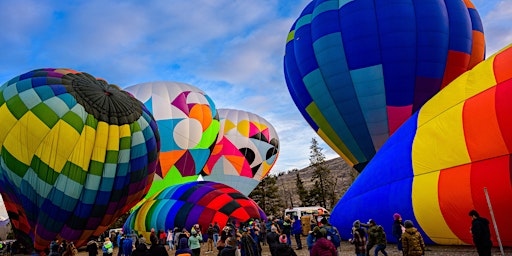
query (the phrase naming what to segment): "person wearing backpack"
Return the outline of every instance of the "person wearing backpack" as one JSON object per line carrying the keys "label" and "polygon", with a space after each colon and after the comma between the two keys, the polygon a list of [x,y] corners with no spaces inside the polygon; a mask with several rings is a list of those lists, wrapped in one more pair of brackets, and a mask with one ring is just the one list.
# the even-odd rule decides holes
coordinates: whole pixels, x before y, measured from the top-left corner
{"label": "person wearing backpack", "polygon": [[323,218],[321,221],[323,227],[321,228],[324,229],[327,231],[327,239],[331,241],[337,249],[341,246],[341,238],[337,229],[329,223],[328,222],[326,218]]}
{"label": "person wearing backpack", "polygon": [[[386,251],[385,250],[387,241],[386,240],[386,235],[382,226],[380,225],[376,225],[375,221],[371,220],[370,221],[370,228],[368,231],[369,240],[369,244],[376,245],[375,252],[374,250],[374,255],[377,256],[379,251],[386,256],[388,255]],[[366,253],[369,253],[369,249],[368,252]]]}

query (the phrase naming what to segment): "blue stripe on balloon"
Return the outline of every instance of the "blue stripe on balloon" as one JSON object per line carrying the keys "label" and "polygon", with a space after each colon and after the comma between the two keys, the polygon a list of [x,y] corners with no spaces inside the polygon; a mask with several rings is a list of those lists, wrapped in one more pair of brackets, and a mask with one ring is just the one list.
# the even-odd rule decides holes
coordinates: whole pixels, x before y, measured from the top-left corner
{"label": "blue stripe on balloon", "polygon": [[416,68],[410,63],[416,63],[416,19],[414,7],[411,0],[401,0],[399,1],[388,2],[376,1],[375,8],[379,10],[377,13],[378,35],[377,39],[380,44],[380,55],[383,66],[383,74],[385,86],[386,104],[389,106],[407,106],[412,104],[414,97],[415,74]]}
{"label": "blue stripe on balloon", "polygon": [[[449,24],[447,9],[437,3],[425,1],[418,1],[415,3],[417,28],[417,68],[417,76],[429,78],[442,78],[444,74],[450,38]],[[432,39],[436,37],[436,41]],[[440,88],[440,84],[437,86]]]}
{"label": "blue stripe on balloon", "polygon": [[[364,125],[356,127],[360,136],[367,130],[357,99],[355,91],[352,85],[352,80],[348,68],[342,40],[338,25],[338,12],[326,11],[317,17],[312,24],[315,29],[312,32],[313,39],[319,35],[325,35],[315,40],[313,46],[319,67],[319,70],[311,73],[304,77],[304,79],[311,79],[310,83],[306,83],[309,91],[321,112],[334,130],[354,156],[360,162],[366,162],[370,156],[359,149],[358,138],[354,134],[354,130],[349,128],[355,123]],[[337,28],[322,26],[325,22],[335,23]],[[367,140],[371,136],[366,133]]]}
{"label": "blue stripe on balloon", "polygon": [[378,33],[376,26],[377,22],[375,14],[374,0],[362,0],[352,2],[352,3],[341,8],[339,12],[340,26],[340,30],[344,32],[342,36],[349,67],[352,70],[377,65],[381,63]]}
{"label": "blue stripe on balloon", "polygon": [[463,1],[445,1],[446,7],[448,14],[449,20],[449,24],[450,44],[449,49],[454,51],[461,52],[468,54],[471,54],[472,48],[472,23],[470,15],[466,6]]}
{"label": "blue stripe on balloon", "polygon": [[386,108],[386,96],[382,74],[382,64],[361,69],[350,71],[353,82],[353,86],[356,92],[357,97],[364,119],[357,124],[352,131],[357,139],[361,149],[369,159],[375,154],[374,137],[380,138],[388,133],[387,115]]}
{"label": "blue stripe on balloon", "polygon": [[472,8],[470,9],[468,9],[471,19],[472,23],[472,30],[478,31],[483,33],[484,32],[483,27],[482,20],[481,22],[480,16],[477,10]]}

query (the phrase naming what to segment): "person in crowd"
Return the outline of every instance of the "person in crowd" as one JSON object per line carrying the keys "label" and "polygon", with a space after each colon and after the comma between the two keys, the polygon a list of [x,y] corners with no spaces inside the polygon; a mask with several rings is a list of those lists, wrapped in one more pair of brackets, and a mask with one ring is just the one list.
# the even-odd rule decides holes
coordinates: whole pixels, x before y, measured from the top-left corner
{"label": "person in crowd", "polygon": [[267,222],[266,220],[262,220],[262,222],[260,224],[260,234],[259,241],[261,241],[262,245],[265,246],[266,246],[266,242],[267,228]]}
{"label": "person in crowd", "polygon": [[399,213],[395,213],[393,216],[394,221],[392,227],[392,234],[395,239],[396,239],[397,243],[397,247],[398,251],[402,251],[402,244],[401,237],[404,231],[405,231],[405,227],[403,226],[402,219],[401,215]]}
{"label": "person in crowd", "polygon": [[376,225],[375,221],[371,220],[370,223],[370,228],[368,231],[368,238],[369,244],[376,245],[375,252],[374,250],[374,255],[377,256],[379,252],[379,251],[386,256],[387,256],[387,251],[386,253],[385,249],[387,245],[386,235],[382,226],[380,225]]}
{"label": "person in crowd", "polygon": [[287,242],[291,247],[291,231],[292,223],[291,219],[289,215],[286,215],[283,222],[282,227],[282,234],[285,234],[287,238]]}
{"label": "person in crowd", "polygon": [[187,238],[182,237],[179,241],[179,243],[177,249],[175,253],[175,256],[191,256],[193,255],[193,251],[189,248],[189,243]]}
{"label": "person in crowd", "polygon": [[372,233],[372,229],[376,228],[376,224],[374,220],[372,219],[370,219],[365,225],[361,225],[368,228],[367,234],[368,234],[367,244],[366,248],[366,252],[367,256],[368,256],[371,254],[371,250],[375,244],[375,239],[372,239],[371,235]]}
{"label": "person in crowd", "polygon": [[405,231],[402,235],[402,248],[404,256],[421,256],[425,254],[425,244],[423,239],[421,235],[418,231],[414,226],[411,220],[404,221]]}
{"label": "person in crowd", "polygon": [[125,237],[125,235],[123,234],[118,234],[117,237],[118,254],[118,256],[124,256],[123,244]]}
{"label": "person in crowd", "polygon": [[260,242],[260,229],[257,221],[251,221],[250,224],[249,222],[248,231],[251,237],[254,241],[256,247],[256,251],[255,251],[257,255],[261,255],[262,250]]}
{"label": "person in crowd", "polygon": [[236,247],[236,239],[232,238],[233,237],[228,237],[226,241],[226,244],[224,248],[219,252],[219,256],[235,256],[237,248]]}
{"label": "person in crowd", "polygon": [[335,248],[339,248],[341,245],[341,237],[337,229],[328,222],[327,218],[323,218],[321,221],[322,227],[321,229],[325,229],[327,233],[327,239],[329,240],[334,244]]}
{"label": "person in crowd", "polygon": [[173,250],[174,248],[174,234],[173,229],[169,228],[168,230],[167,237],[167,243],[169,247],[169,251]]}
{"label": "person in crowd", "polygon": [[249,232],[249,228],[247,227],[243,227],[242,230],[240,241],[240,248],[241,256],[258,256],[258,249],[256,243],[252,237]]}
{"label": "person in crowd", "polygon": [[131,235],[127,236],[124,236],[124,239],[122,243],[119,247],[120,248],[122,247],[123,252],[125,256],[130,256],[132,255],[133,247],[133,242],[131,236]]}
{"label": "person in crowd", "polygon": [[164,230],[160,230],[159,233],[158,238],[159,236],[159,243],[163,245],[165,245],[167,241],[167,234]]}
{"label": "person in crowd", "polygon": [[356,256],[366,256],[366,244],[367,242],[365,229],[361,227],[361,224],[359,220],[357,220],[353,222],[352,235],[353,237],[348,241],[352,244],[354,244],[355,248],[355,252]]}
{"label": "person in crowd", "polygon": [[208,228],[207,231],[207,249],[206,253],[208,253],[213,252],[214,244],[213,238],[215,230],[214,229],[212,224],[210,223]]}
{"label": "person in crowd", "polygon": [[319,231],[315,236],[316,236],[316,241],[312,248],[310,256],[337,256],[337,251],[333,243],[326,238],[327,233],[325,229],[320,229],[320,233]]}
{"label": "person in crowd", "polygon": [[60,248],[59,241],[60,240],[56,239],[52,241],[50,245],[50,251],[49,256],[60,256],[59,249]]}
{"label": "person in crowd", "polygon": [[309,230],[308,237],[307,235],[306,241],[308,248],[309,254],[311,254],[312,246],[313,248],[315,241],[316,243],[316,235],[319,231],[320,233],[320,228],[316,226],[310,231]]}
{"label": "person in crowd", "polygon": [[489,222],[486,218],[480,217],[479,213],[475,210],[470,210],[469,215],[472,219],[471,232],[474,244],[475,244],[479,256],[491,256],[492,244],[491,237],[490,233]]}
{"label": "person in crowd", "polygon": [[[220,254],[220,253],[226,246],[226,242],[227,240],[230,236],[229,227],[227,226],[225,226],[221,232],[220,238],[218,242],[217,243],[217,247],[216,247],[219,252],[219,256]],[[234,239],[235,241],[236,244],[236,239]]]}
{"label": "person in crowd", "polygon": [[148,254],[152,256],[168,256],[167,250],[163,244],[159,244],[159,242],[157,236],[151,236],[150,234],[150,240],[151,246],[150,246]]}
{"label": "person in crowd", "polygon": [[297,255],[293,249],[287,242],[287,236],[284,234],[279,237],[279,243],[276,248],[275,251],[276,251],[276,255],[283,256],[297,256]]}
{"label": "person in crowd", "polygon": [[301,250],[302,248],[302,243],[301,239],[302,233],[302,227],[301,220],[297,217],[299,216],[294,216],[294,220],[292,223],[292,235],[294,236],[296,243],[297,246],[296,247],[297,250]]}
{"label": "person in crowd", "polygon": [[[158,242],[158,237],[156,233],[154,228],[151,228],[150,235],[150,243],[154,243],[151,241],[156,241],[157,244]],[[154,239],[155,237],[156,239],[156,240]]]}
{"label": "person in crowd", "polygon": [[200,256],[201,244],[202,240],[203,242],[202,236],[200,232],[197,232],[195,228],[192,228],[191,231],[191,235],[188,239],[188,247],[191,249],[192,253],[193,256]]}
{"label": "person in crowd", "polygon": [[132,256],[149,256],[147,247],[145,243],[139,243],[134,251],[133,250]]}
{"label": "person in crowd", "polygon": [[272,226],[271,228],[271,232],[267,234],[267,242],[269,246],[270,251],[272,256],[277,256],[276,251],[275,251],[279,242],[279,235],[277,232],[277,228],[276,226]]}
{"label": "person in crowd", "polygon": [[113,252],[113,245],[109,238],[105,238],[105,240],[102,247],[103,255],[104,256],[112,256]]}
{"label": "person in crowd", "polygon": [[76,247],[74,246],[73,242],[68,243],[66,249],[62,255],[63,256],[76,256],[78,255],[78,251]]}
{"label": "person in crowd", "polygon": [[139,243],[139,244],[143,244],[146,245],[147,243],[146,238],[141,234],[140,233],[138,237]]}
{"label": "person in crowd", "polygon": [[214,232],[213,233],[213,242],[214,248],[217,248],[217,243],[219,239],[220,230],[220,226],[219,226],[217,221],[215,221],[213,227]]}
{"label": "person in crowd", "polygon": [[87,251],[89,256],[97,256],[98,254],[98,243],[96,241],[92,240],[90,240],[87,244],[86,251]]}

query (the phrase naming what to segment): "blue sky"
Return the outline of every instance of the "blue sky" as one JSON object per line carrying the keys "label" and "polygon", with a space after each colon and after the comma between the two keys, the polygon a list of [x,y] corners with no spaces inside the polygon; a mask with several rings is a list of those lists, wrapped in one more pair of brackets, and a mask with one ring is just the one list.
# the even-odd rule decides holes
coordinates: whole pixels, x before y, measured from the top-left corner
{"label": "blue sky", "polygon": [[[291,26],[309,0],[257,0],[209,0],[103,1],[98,0],[76,1],[7,0],[0,2],[1,31],[0,36],[0,83],[30,70],[47,67],[64,67],[86,72],[123,87],[145,82],[165,80],[188,83],[202,89],[215,101],[217,108],[231,108],[244,110],[260,115],[274,125],[280,137],[280,155],[272,172],[284,171],[309,165],[309,148],[312,137],[318,139],[328,160],[337,156],[313,131],[299,113],[288,92],[284,79],[282,63],[286,37]],[[487,56],[512,42],[512,1],[482,0],[473,0],[482,17],[487,44]]]}

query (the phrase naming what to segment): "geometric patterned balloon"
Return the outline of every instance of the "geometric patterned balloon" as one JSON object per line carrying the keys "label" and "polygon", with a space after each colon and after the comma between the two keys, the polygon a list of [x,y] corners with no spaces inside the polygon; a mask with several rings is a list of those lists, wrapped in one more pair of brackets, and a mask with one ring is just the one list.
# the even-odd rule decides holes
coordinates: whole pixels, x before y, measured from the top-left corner
{"label": "geometric patterned balloon", "polygon": [[352,0],[348,1],[330,0],[312,0],[305,8],[290,30],[287,40],[284,61],[284,73],[290,94],[302,115],[319,136],[348,163],[360,172],[389,137],[399,127],[429,99],[454,79],[484,59],[485,46],[483,28],[478,12],[469,0],[400,0],[396,1]]}
{"label": "geometric patterned balloon", "polygon": [[56,238],[74,241],[77,246],[86,243],[91,236],[99,236],[118,218],[144,197],[152,181],[156,168],[160,143],[156,123],[144,105],[118,87],[85,73],[72,70],[47,68],[34,70],[11,79],[0,87],[0,143],[1,147],[0,190],[17,238],[30,249],[43,250]]}
{"label": "geometric patterned balloon", "polygon": [[148,239],[152,228],[156,230],[167,230],[174,227],[190,229],[194,224],[199,224],[202,228],[202,233],[205,234],[210,224],[216,221],[221,227],[225,225],[228,219],[234,219],[239,223],[248,221],[251,218],[266,219],[266,215],[253,200],[245,196],[233,188],[221,183],[202,181],[195,181],[171,186],[164,189],[155,194],[132,212],[128,218],[124,225],[124,231],[130,233],[133,231],[144,236]]}
{"label": "geometric patterned balloon", "polygon": [[409,219],[416,223],[415,227],[421,232],[426,243],[450,245],[457,244],[472,244],[473,240],[470,232],[468,212],[474,209],[491,221],[491,214],[487,199],[488,194],[492,207],[492,213],[499,230],[499,238],[491,227],[491,235],[494,245],[498,245],[498,238],[505,247],[512,245],[512,186],[512,47],[510,45],[458,77],[431,99],[393,134],[354,182],[332,211],[331,221],[345,238],[351,237],[352,222],[356,219],[374,219],[384,225],[386,230],[391,230],[392,216],[395,212],[401,213],[403,219]]}
{"label": "geometric patterned balloon", "polygon": [[131,93],[139,100],[143,102],[153,115],[157,123],[161,138],[162,144],[159,162],[160,166],[157,170],[153,184],[146,198],[166,187],[181,182],[176,177],[198,176],[210,155],[219,131],[219,124],[217,111],[213,102],[203,91],[191,85],[177,82],[155,82],[141,83],[124,89]]}
{"label": "geometric patterned balloon", "polygon": [[202,177],[205,180],[223,183],[236,189],[245,195],[249,195],[250,193],[269,172],[276,161],[279,153],[279,141],[277,133],[273,126],[265,119],[255,114],[241,110],[227,109],[218,109],[221,127],[217,141],[212,153],[202,172],[209,176]]}

